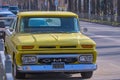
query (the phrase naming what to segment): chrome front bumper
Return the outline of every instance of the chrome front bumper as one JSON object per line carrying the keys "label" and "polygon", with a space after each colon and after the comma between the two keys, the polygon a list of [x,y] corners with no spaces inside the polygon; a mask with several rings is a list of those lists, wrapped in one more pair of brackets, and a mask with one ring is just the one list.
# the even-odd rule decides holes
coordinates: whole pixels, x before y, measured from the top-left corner
{"label": "chrome front bumper", "polygon": [[66,65],[65,63],[64,68],[53,68],[53,66],[51,65],[33,65],[19,66],[18,69],[20,72],[31,73],[36,73],[39,72],[37,73],[42,72],[80,72],[93,71],[97,69],[97,65],[95,64],[74,64],[70,65],[72,64],[67,65],[69,64]]}

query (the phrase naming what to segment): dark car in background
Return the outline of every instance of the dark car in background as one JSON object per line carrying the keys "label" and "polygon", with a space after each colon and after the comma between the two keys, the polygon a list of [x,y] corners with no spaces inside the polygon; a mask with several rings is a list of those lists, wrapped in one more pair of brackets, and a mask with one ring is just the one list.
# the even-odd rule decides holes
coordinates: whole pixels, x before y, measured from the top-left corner
{"label": "dark car in background", "polygon": [[1,7],[0,5],[0,10],[8,10],[9,8],[9,6],[7,5],[2,5]]}
{"label": "dark car in background", "polygon": [[9,11],[10,11],[15,14],[16,14],[20,11],[19,10],[18,6],[9,6]]}

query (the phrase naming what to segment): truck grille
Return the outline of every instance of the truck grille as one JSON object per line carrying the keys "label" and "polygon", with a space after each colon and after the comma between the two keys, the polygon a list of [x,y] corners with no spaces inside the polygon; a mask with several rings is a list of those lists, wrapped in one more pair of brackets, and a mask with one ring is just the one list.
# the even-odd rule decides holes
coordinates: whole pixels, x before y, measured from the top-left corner
{"label": "truck grille", "polygon": [[63,62],[67,64],[74,63],[78,61],[77,58],[73,57],[69,57],[65,58],[61,57],[63,58],[40,58],[38,59],[38,63],[46,64],[50,64],[54,62]]}

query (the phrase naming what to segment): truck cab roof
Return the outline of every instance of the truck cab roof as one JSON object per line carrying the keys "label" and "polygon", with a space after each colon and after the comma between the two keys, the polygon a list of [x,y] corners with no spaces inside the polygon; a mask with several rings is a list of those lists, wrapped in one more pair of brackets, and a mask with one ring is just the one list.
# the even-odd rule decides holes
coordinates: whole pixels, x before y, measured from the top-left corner
{"label": "truck cab roof", "polygon": [[23,17],[27,16],[25,17],[29,16],[27,17],[31,16],[29,17],[34,16],[45,16],[48,17],[46,16],[56,17],[54,16],[61,17],[74,17],[78,18],[78,15],[74,14],[76,13],[69,12],[55,11],[30,11],[28,12],[21,12],[18,14],[19,16]]}

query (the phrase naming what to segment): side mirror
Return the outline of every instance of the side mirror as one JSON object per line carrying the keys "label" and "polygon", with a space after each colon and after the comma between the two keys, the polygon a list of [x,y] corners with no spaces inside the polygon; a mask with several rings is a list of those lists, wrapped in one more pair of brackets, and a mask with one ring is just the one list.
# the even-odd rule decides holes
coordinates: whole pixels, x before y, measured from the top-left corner
{"label": "side mirror", "polygon": [[85,33],[89,31],[88,30],[87,28],[83,28],[83,32]]}
{"label": "side mirror", "polygon": [[14,29],[9,27],[5,27],[5,29],[10,31],[11,32],[15,31],[14,30]]}
{"label": "side mirror", "polygon": [[81,32],[85,34],[86,33],[88,32],[88,29],[84,27],[82,27],[81,30]]}

